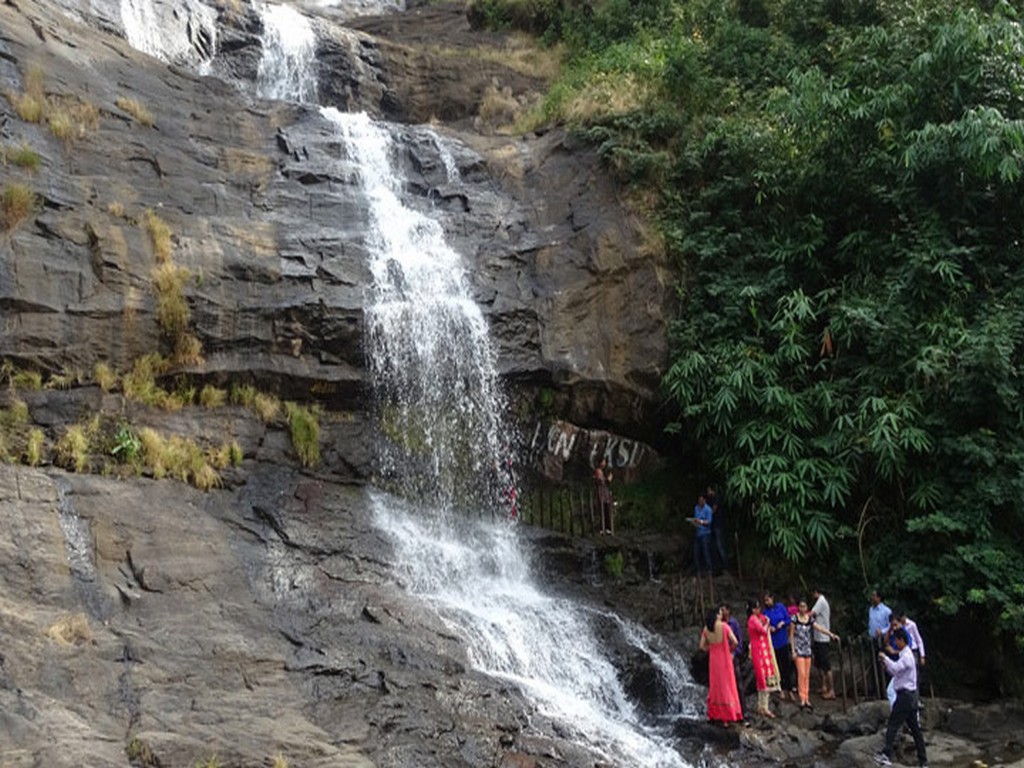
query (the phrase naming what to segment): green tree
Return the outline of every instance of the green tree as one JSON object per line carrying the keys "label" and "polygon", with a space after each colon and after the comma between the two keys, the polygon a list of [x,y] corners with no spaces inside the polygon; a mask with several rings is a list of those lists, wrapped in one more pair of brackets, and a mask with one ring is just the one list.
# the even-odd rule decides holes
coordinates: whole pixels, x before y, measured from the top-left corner
{"label": "green tree", "polygon": [[[790,69],[767,88],[759,81],[722,86],[740,97],[696,118],[673,169],[665,216],[668,241],[685,269],[681,316],[674,331],[678,352],[665,383],[681,410],[677,430],[692,430],[735,498],[746,501],[769,543],[792,559],[856,548],[863,579],[898,584],[921,603],[953,614],[969,603],[981,609],[994,631],[1009,639],[1024,630],[1024,420],[1021,361],[1024,333],[1022,166],[1024,162],[1024,38],[1010,8],[926,8],[910,3],[886,3],[883,24],[823,27],[806,66]],[[794,42],[775,28],[779,50]]]}

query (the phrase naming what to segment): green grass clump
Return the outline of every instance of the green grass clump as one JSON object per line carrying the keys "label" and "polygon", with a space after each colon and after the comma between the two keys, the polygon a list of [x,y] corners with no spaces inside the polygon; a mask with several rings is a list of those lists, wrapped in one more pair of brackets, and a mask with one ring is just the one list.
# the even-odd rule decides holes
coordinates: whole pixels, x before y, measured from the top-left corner
{"label": "green grass clump", "polygon": [[253,408],[258,391],[253,385],[246,385],[232,384],[230,388],[229,397],[232,404],[248,408]]}
{"label": "green grass clump", "polygon": [[7,162],[31,173],[35,173],[39,168],[41,164],[41,157],[26,144],[22,144],[19,148],[5,150],[4,155],[5,162]]}
{"label": "green grass clump", "polygon": [[244,453],[242,448],[237,441],[232,441],[228,447],[228,456],[230,465],[234,467],[240,467],[244,458]]}
{"label": "green grass clump", "polygon": [[36,193],[24,184],[15,183],[6,185],[0,197],[0,221],[4,230],[11,231],[31,215],[38,205],[38,199]]}
{"label": "green grass clump", "polygon": [[287,402],[284,406],[289,424],[292,444],[303,466],[312,467],[320,461],[320,428],[316,411],[299,405],[293,402]]}
{"label": "green grass clump", "polygon": [[159,761],[154,754],[150,746],[143,740],[136,736],[129,741],[125,749],[126,755],[130,762],[148,768],[159,765]]}
{"label": "green grass clump", "polygon": [[10,377],[10,385],[16,389],[35,391],[42,389],[42,373],[32,370],[13,371]]}
{"label": "green grass clump", "polygon": [[0,426],[10,428],[16,428],[26,425],[29,421],[29,411],[26,403],[18,399],[14,399],[10,403],[7,409],[0,409]]}
{"label": "green grass clump", "polygon": [[123,393],[126,398],[154,407],[167,407],[169,398],[168,393],[157,385],[155,377],[166,372],[168,363],[156,352],[136,359],[131,370],[125,374],[122,380]]}

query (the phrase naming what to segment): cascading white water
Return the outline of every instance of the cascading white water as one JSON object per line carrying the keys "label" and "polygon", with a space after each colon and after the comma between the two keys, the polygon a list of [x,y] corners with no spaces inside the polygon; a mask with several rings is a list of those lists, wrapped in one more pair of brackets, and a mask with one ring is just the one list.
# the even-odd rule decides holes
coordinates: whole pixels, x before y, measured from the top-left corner
{"label": "cascading white water", "polygon": [[314,102],[316,97],[316,82],[314,64],[316,37],[308,18],[288,5],[262,3],[257,6],[263,24],[262,53],[257,76],[257,91],[263,98],[302,102]]}
{"label": "cascading white water", "polygon": [[[374,497],[378,521],[395,539],[399,563],[412,591],[430,602],[465,641],[471,664],[479,670],[514,684],[525,692],[541,713],[558,721],[566,733],[613,765],[652,768],[680,767],[688,765],[658,728],[665,723],[645,724],[643,716],[629,699],[591,624],[600,616],[575,602],[546,595],[535,586],[515,528],[482,521],[462,524],[456,534],[432,524],[397,499],[380,494]],[[681,658],[670,650],[657,647],[656,639],[639,627],[607,614],[602,618],[617,623],[623,636],[641,653],[649,657],[665,683],[667,703],[665,717],[697,717],[699,704]]]}
{"label": "cascading white water", "polygon": [[194,66],[201,74],[205,73],[216,51],[216,15],[214,9],[195,0],[175,4],[172,10],[159,9],[154,0],[120,0],[120,13],[126,39],[134,48],[166,62]]}
{"label": "cascading white water", "polygon": [[440,223],[402,204],[399,182],[392,165],[394,147],[389,133],[363,114],[344,113],[325,107],[322,114],[336,125],[359,172],[371,219],[366,238],[374,284],[365,311],[368,361],[385,433],[380,457],[382,477],[429,504],[442,517],[461,507],[478,510],[494,501],[499,480],[495,465],[505,466],[511,440],[502,433],[504,408],[486,325],[480,308],[472,300],[459,255],[446,243]]}
{"label": "cascading white water", "polygon": [[[576,740],[620,765],[684,766],[683,760],[666,738],[649,729],[628,697],[591,626],[595,616],[572,601],[545,596],[535,585],[515,528],[453,513],[458,509],[493,511],[497,503],[493,481],[495,464],[507,449],[503,404],[485,320],[472,298],[460,257],[446,242],[439,223],[401,203],[401,183],[395,172],[395,149],[388,131],[361,114],[343,114],[327,107],[322,114],[339,128],[371,211],[366,241],[375,283],[366,311],[368,357],[386,437],[382,471],[408,500],[380,493],[373,498],[379,524],[393,536],[410,589],[429,600],[466,640],[470,661],[478,670],[515,683],[547,714],[575,734]],[[620,633],[650,658],[661,674],[678,716],[689,697],[684,662],[669,650],[655,651],[640,628],[624,626]]]}

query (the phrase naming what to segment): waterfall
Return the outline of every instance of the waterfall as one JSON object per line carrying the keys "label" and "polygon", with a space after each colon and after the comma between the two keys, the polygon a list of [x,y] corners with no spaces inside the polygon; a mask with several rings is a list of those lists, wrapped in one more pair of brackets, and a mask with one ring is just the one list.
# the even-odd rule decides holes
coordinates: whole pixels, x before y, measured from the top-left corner
{"label": "waterfall", "polygon": [[[337,132],[368,207],[364,242],[373,279],[365,309],[365,343],[381,436],[379,471],[382,489],[369,495],[378,525],[395,543],[397,576],[464,639],[469,662],[478,670],[517,687],[568,737],[611,765],[686,768],[671,735],[673,720],[699,716],[699,695],[688,678],[684,659],[642,628],[614,616],[544,592],[535,584],[527,552],[516,527],[508,524],[501,494],[513,483],[510,461],[517,440],[509,430],[485,318],[473,298],[460,256],[447,243],[440,223],[403,202],[403,183],[396,171],[399,150],[387,128],[360,114],[344,114],[331,107],[320,111]],[[256,86],[261,97],[313,102],[317,91],[312,67],[315,38],[307,18],[286,6],[260,4],[264,45]],[[600,626],[647,661],[659,679],[664,699],[653,715],[632,702],[599,635]],[[157,19],[150,0],[121,0],[125,31],[133,45],[171,62],[192,46],[189,35],[179,31],[177,43],[160,37],[168,29]],[[447,144],[435,135],[436,150],[450,183],[458,183],[458,166]]]}
{"label": "waterfall", "polygon": [[[381,470],[386,485],[398,489],[402,498],[377,491],[372,497],[379,525],[393,537],[403,576],[413,592],[429,602],[466,642],[469,659],[476,669],[519,686],[545,715],[557,720],[574,738],[617,765],[684,766],[681,756],[631,702],[594,630],[597,614],[569,600],[544,595],[534,583],[528,558],[515,527],[489,520],[498,504],[494,471],[509,449],[504,407],[485,320],[471,293],[459,254],[447,245],[439,223],[403,204],[395,165],[397,150],[388,131],[362,114],[345,114],[328,107],[321,111],[339,130],[370,209],[366,241],[374,283],[365,311],[369,366],[384,432]],[[668,691],[663,711],[678,716],[691,698],[683,660],[667,648],[655,649],[653,637],[615,617],[621,638],[650,660]],[[697,709],[691,704],[685,714],[695,716]],[[462,509],[485,515],[456,514]]]}
{"label": "waterfall", "polygon": [[509,455],[511,436],[504,434],[503,404],[487,329],[481,310],[472,299],[460,256],[447,244],[440,223],[402,204],[400,182],[392,167],[394,148],[390,134],[363,114],[348,114],[324,107],[323,115],[338,127],[358,172],[371,214],[366,238],[374,284],[365,310],[368,362],[384,434],[379,457],[381,478],[408,495],[421,499],[443,518],[458,509],[492,509]]}
{"label": "waterfall", "polygon": [[314,102],[316,97],[316,80],[314,66],[316,37],[308,18],[290,6],[262,3],[257,6],[263,24],[262,53],[258,68],[256,88],[259,95],[265,98],[301,102]]}

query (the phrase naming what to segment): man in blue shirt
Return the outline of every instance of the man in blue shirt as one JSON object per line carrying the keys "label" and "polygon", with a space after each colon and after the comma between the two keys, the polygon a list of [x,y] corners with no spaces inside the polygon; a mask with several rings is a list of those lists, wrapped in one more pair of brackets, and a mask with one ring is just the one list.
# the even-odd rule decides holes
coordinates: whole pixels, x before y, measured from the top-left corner
{"label": "man in blue shirt", "polygon": [[784,605],[775,602],[774,595],[767,591],[763,597],[763,613],[768,619],[772,642],[780,672],[782,694],[780,698],[796,700],[795,669],[791,654],[789,639],[789,626],[791,619],[788,610]]}
{"label": "man in blue shirt", "polygon": [[702,575],[705,571],[710,572],[712,566],[710,550],[713,513],[704,496],[699,494],[692,521],[696,527],[694,543],[694,569],[697,576]]}
{"label": "man in blue shirt", "polygon": [[[873,655],[885,650],[886,633],[890,627],[890,619],[891,609],[884,603],[881,593],[876,589],[870,594],[870,604],[868,618],[868,636],[872,643]],[[882,667],[876,663],[874,668],[875,686],[876,695],[882,696],[885,686],[885,676]]]}

